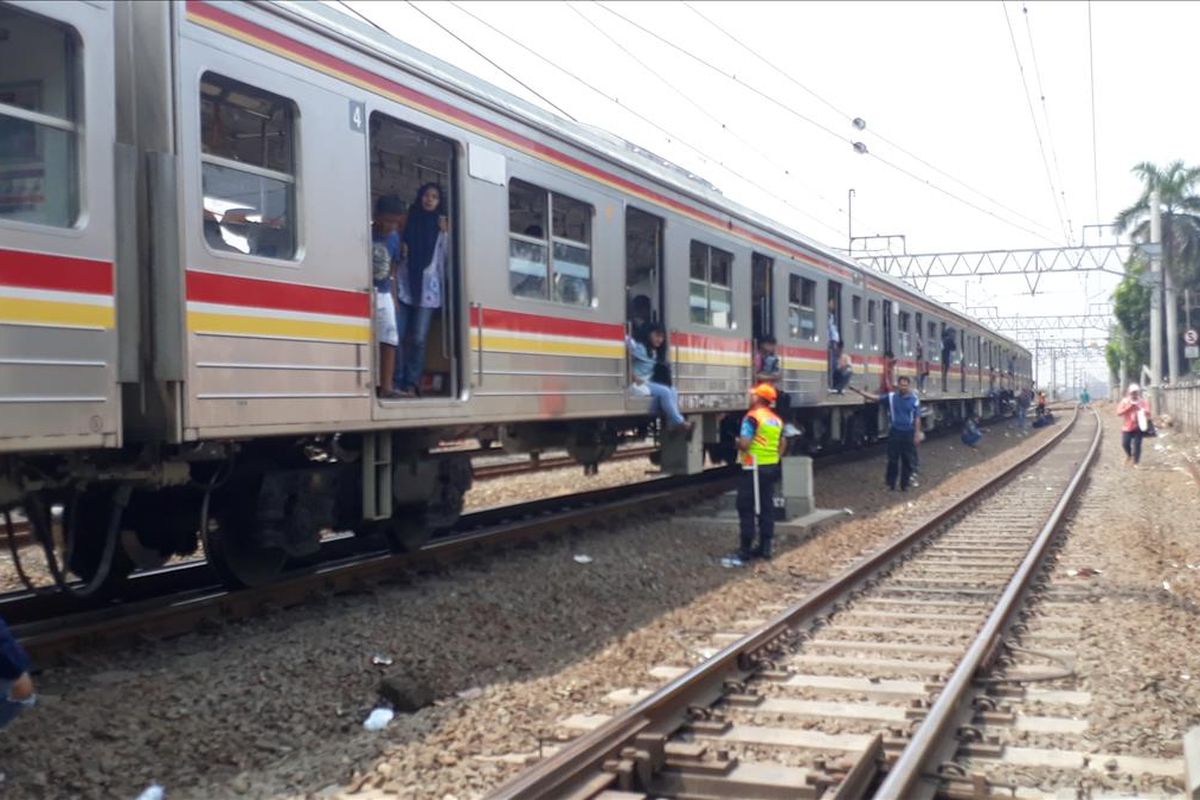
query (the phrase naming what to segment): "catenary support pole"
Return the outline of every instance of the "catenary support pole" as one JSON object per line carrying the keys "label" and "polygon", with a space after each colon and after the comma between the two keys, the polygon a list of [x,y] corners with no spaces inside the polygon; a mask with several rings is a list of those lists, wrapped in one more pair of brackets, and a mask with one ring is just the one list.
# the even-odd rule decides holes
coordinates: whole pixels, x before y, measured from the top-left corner
{"label": "catenary support pole", "polygon": [[1169,385],[1174,386],[1178,384],[1180,375],[1180,369],[1179,338],[1181,334],[1178,323],[1178,303],[1177,290],[1174,284],[1169,252],[1164,247],[1163,265],[1162,269],[1165,289],[1165,331]]}
{"label": "catenary support pole", "polygon": [[[1150,257],[1152,282],[1150,296],[1150,356],[1151,382],[1150,391],[1154,410],[1161,406],[1161,380],[1163,371],[1162,346],[1163,329],[1162,308],[1161,255],[1152,253]],[[1150,231],[1151,245],[1161,246],[1162,241],[1161,220],[1161,204],[1159,191],[1155,189],[1151,192],[1150,203]]]}

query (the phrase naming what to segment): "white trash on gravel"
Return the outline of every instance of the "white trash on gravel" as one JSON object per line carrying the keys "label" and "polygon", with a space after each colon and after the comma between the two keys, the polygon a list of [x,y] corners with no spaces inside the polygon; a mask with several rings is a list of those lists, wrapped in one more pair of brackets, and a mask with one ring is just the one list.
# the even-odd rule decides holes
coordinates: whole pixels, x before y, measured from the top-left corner
{"label": "white trash on gravel", "polygon": [[395,712],[389,708],[378,707],[373,710],[363,723],[363,728],[371,732],[383,730],[391,722],[395,715]]}
{"label": "white trash on gravel", "polygon": [[162,800],[165,796],[165,789],[160,785],[156,783],[150,786],[137,796],[136,800]]}
{"label": "white trash on gravel", "polygon": [[394,664],[394,659],[390,657],[382,655],[374,655],[372,658],[372,664],[378,666],[390,666]]}
{"label": "white trash on gravel", "polygon": [[590,556],[583,554],[577,554],[573,557],[575,562],[581,564],[588,564],[592,563],[594,559]]}

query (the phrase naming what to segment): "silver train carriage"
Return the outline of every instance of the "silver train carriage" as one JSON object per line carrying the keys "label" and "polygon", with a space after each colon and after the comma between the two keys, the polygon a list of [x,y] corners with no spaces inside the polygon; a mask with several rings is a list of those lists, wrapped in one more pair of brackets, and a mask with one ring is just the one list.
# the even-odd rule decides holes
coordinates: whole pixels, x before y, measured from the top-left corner
{"label": "silver train carriage", "polygon": [[[323,529],[382,534],[409,548],[457,519],[471,476],[467,457],[438,448],[438,442],[472,435],[518,452],[564,446],[585,464],[605,459],[621,439],[647,430],[647,400],[630,394],[625,338],[630,300],[643,295],[668,333],[669,356],[683,411],[699,424],[696,436],[663,437],[662,463],[672,472],[691,472],[722,451],[722,420],[745,407],[754,336],[777,336],[795,421],[811,449],[863,442],[882,431],[878,409],[828,390],[828,307],[831,302],[860,384],[875,385],[889,349],[902,376],[931,372],[923,395],[939,419],[993,413],[997,392],[1030,384],[1029,352],[962,315],[733,203],[697,178],[613,136],[564,121],[338,12],[313,3],[43,1],[0,1],[0,508],[23,513],[40,536],[54,537],[78,593],[110,591],[133,569],[205,546],[207,557],[229,583],[254,584],[317,552]],[[443,303],[433,314],[420,399],[380,399],[374,391],[379,360],[372,321],[371,210],[381,194],[409,197],[426,181],[442,186],[450,218]],[[946,325],[956,332],[957,348],[944,390],[937,360]]]}

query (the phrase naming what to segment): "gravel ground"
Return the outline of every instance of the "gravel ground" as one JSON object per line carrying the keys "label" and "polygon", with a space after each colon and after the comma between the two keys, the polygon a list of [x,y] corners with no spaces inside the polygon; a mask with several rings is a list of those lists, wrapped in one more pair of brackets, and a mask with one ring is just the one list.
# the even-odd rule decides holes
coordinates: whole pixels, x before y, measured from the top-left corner
{"label": "gravel ground", "polygon": [[575,465],[525,474],[507,476],[475,482],[465,497],[465,508],[468,512],[496,506],[511,504],[640,482],[663,477],[662,473],[645,458],[601,463],[598,475],[584,476],[582,466]]}
{"label": "gravel ground", "polygon": [[1102,450],[1092,471],[1086,493],[1068,528],[1068,537],[1053,574],[1054,586],[1092,591],[1092,601],[1082,605],[1084,623],[1075,646],[1082,688],[1092,691],[1095,699],[1089,715],[1091,726],[1084,742],[1107,752],[1178,758],[1185,730],[1200,723],[1200,561],[1200,487],[1186,466],[1187,457],[1200,455],[1200,441],[1164,430],[1158,439],[1145,439],[1141,468],[1127,469],[1121,449],[1119,421],[1108,406],[1099,409],[1105,426]]}
{"label": "gravel ground", "polygon": [[[172,799],[243,797],[283,798],[334,797],[351,788],[403,797],[473,798],[512,774],[565,715],[605,710],[604,695],[615,689],[645,684],[649,666],[697,660],[678,632],[726,630],[764,604],[785,601],[847,560],[893,536],[910,515],[964,493],[971,484],[1015,459],[1034,443],[994,428],[977,451],[969,451],[951,437],[922,445],[922,487],[905,497],[882,490],[881,459],[830,467],[817,473],[818,505],[853,509],[855,514],[800,547],[783,540],[775,562],[744,571],[723,570],[715,562],[733,543],[733,533],[699,532],[681,522],[659,517],[609,530],[593,529],[432,573],[398,576],[391,583],[164,642],[148,642],[120,653],[91,654],[39,676],[43,704],[0,737],[0,764],[8,775],[0,790],[6,798],[133,797],[153,780],[165,785]],[[398,717],[381,733],[367,733],[360,727],[385,672],[423,681],[437,699],[431,706]],[[554,490],[555,475],[525,476],[548,482],[543,494]],[[372,665],[376,654],[395,660],[390,667]],[[613,471],[645,467],[627,462],[611,465]],[[572,559],[577,553],[592,556],[586,566]]]}

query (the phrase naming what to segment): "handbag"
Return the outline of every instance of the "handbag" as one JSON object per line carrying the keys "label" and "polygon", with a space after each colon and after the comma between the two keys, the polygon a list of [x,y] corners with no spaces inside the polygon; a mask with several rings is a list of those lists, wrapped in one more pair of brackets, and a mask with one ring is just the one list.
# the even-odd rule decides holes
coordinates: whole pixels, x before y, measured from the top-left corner
{"label": "handbag", "polygon": [[1152,420],[1146,413],[1144,409],[1139,408],[1137,412],[1137,421],[1138,427],[1144,437],[1155,437],[1157,433]]}

